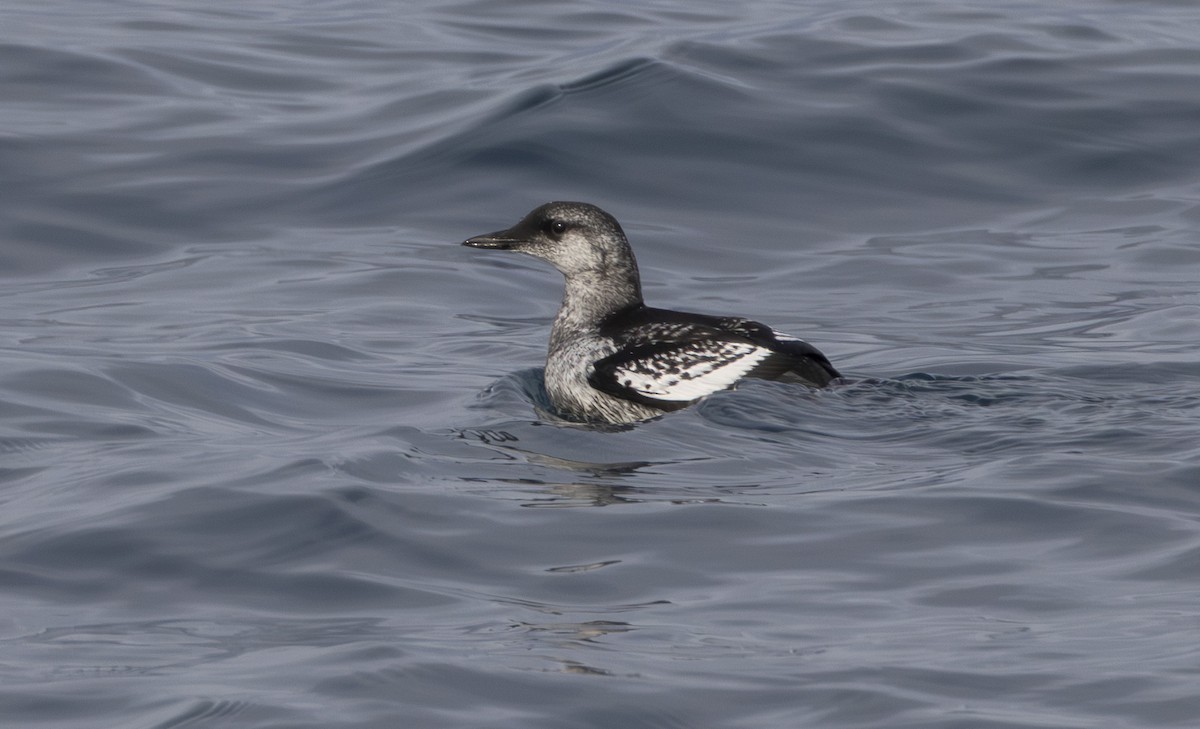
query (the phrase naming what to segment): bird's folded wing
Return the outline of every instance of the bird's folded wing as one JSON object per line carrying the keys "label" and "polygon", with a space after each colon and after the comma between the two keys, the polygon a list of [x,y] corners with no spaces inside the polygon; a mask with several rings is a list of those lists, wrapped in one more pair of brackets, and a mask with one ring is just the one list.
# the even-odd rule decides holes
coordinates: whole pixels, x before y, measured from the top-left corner
{"label": "bird's folded wing", "polygon": [[688,403],[731,386],[772,354],[770,350],[747,341],[714,337],[685,341],[661,342],[627,347],[594,363],[589,379],[592,386],[611,395],[669,410],[683,407]]}

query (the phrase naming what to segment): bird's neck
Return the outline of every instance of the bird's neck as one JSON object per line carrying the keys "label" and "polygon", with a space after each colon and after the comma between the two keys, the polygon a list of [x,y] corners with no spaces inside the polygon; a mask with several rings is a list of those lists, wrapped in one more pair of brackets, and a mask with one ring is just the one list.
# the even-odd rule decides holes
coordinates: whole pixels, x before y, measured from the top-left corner
{"label": "bird's neck", "polygon": [[566,279],[562,304],[553,324],[552,340],[581,333],[596,331],[603,321],[617,312],[643,303],[637,269],[627,272],[599,271],[587,271],[573,274]]}

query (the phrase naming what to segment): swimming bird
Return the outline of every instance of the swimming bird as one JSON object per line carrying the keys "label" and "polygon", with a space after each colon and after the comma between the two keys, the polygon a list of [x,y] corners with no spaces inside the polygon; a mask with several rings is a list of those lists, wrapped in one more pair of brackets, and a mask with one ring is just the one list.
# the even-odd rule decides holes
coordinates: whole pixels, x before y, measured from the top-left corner
{"label": "swimming bird", "polygon": [[647,307],[644,303],[636,260],[624,232],[615,217],[591,204],[576,202],[551,202],[537,207],[509,229],[469,238],[462,244],[473,248],[517,251],[545,260],[565,276],[564,297],[551,329],[545,372],[545,388],[553,406],[569,419],[622,425],[652,418],[684,407],[712,393],[730,388],[745,377],[794,381],[817,387],[826,386],[841,376],[824,354],[808,343],[746,318],[714,316]]}

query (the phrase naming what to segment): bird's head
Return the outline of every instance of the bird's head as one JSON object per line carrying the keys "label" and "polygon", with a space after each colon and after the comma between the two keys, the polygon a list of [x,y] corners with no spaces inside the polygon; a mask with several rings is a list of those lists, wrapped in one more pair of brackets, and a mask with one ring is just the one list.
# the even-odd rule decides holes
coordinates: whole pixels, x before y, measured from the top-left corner
{"label": "bird's head", "polygon": [[518,251],[547,261],[569,278],[591,272],[601,276],[636,276],[636,263],[625,234],[615,218],[594,205],[576,202],[551,202],[537,207],[515,225],[507,229],[467,239],[462,245],[476,248]]}

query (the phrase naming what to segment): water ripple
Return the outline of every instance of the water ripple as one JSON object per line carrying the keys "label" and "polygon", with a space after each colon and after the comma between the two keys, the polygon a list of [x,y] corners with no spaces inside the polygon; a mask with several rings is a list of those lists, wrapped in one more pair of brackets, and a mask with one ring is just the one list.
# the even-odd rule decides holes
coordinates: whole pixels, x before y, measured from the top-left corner
{"label": "water ripple", "polygon": [[[1194,683],[1197,529],[1197,224],[1200,220],[1197,17],[1187,3],[1012,3],[982,9],[944,2],[697,5],[463,0],[395,6],[366,2],[232,6],[40,3],[0,10],[0,174],[6,211],[0,217],[0,586],[0,706],[9,724],[32,727],[369,726],[495,726],[1180,727],[1200,713]],[[541,370],[562,281],[549,267],[523,257],[481,257],[457,244],[466,236],[505,225],[540,201],[589,199],[617,214],[637,251],[651,305],[757,318],[817,343],[852,380],[828,391],[755,381],[658,420],[616,429],[566,423],[552,413]]]}

